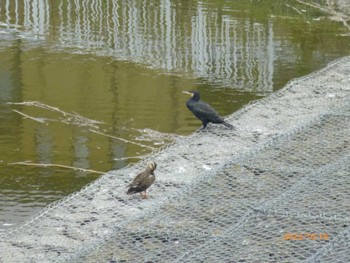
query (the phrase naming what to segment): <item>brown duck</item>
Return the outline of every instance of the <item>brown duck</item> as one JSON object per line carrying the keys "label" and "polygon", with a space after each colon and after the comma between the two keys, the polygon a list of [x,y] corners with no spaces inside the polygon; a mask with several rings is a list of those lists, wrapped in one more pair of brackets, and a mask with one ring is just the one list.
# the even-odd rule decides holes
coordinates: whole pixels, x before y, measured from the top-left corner
{"label": "brown duck", "polygon": [[126,194],[131,195],[131,194],[140,193],[141,197],[146,200],[147,196],[146,190],[153,184],[155,180],[155,176],[154,171],[155,170],[157,166],[155,162],[151,161],[149,162],[148,162],[145,170],[137,175],[133,180],[127,187],[129,187],[129,188],[126,193]]}

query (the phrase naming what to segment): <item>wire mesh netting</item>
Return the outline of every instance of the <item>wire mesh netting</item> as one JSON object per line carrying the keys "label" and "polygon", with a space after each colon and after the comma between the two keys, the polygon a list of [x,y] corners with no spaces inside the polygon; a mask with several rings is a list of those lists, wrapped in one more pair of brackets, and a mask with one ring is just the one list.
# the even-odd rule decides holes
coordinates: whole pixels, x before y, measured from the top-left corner
{"label": "wire mesh netting", "polygon": [[[78,192],[50,205],[22,226],[1,235],[0,249],[2,262],[302,262],[350,262],[349,224],[350,216],[350,147],[349,143],[350,125],[350,56],[332,63],[324,69],[303,78],[291,81],[284,89],[252,104],[230,116],[227,120],[238,128],[235,132],[220,126],[210,126],[207,131],[196,133],[154,153],[141,162],[107,174]],[[149,190],[151,198],[142,201],[139,196],[129,197],[124,194],[126,185],[145,165],[148,160],[154,160],[158,165],[156,172],[156,182]]]}

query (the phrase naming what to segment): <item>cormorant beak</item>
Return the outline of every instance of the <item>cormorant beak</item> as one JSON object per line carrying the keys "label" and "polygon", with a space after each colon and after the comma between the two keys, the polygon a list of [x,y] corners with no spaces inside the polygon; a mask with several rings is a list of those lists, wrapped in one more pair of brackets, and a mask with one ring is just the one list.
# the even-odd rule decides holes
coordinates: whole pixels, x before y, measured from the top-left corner
{"label": "cormorant beak", "polygon": [[192,98],[193,95],[194,94],[188,91],[182,91],[182,93],[190,95]]}

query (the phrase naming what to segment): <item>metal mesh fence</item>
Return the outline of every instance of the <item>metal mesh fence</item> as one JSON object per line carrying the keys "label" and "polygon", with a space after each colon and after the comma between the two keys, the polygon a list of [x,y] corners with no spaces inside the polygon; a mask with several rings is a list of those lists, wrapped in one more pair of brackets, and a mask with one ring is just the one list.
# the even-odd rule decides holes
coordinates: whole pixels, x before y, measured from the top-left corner
{"label": "metal mesh fence", "polygon": [[[350,196],[350,147],[349,143],[350,123],[350,56],[332,63],[324,69],[303,78],[291,81],[284,89],[252,104],[229,117],[228,121],[237,127],[236,131],[227,130],[219,126],[210,126],[208,131],[196,133],[156,152],[141,162],[107,174],[78,192],[49,206],[21,227],[1,235],[0,249],[2,262],[299,262],[350,262],[349,244]],[[132,177],[143,168],[148,160],[157,161],[156,182],[150,189],[151,199],[144,201],[137,196],[129,198],[125,194],[125,187]]]}

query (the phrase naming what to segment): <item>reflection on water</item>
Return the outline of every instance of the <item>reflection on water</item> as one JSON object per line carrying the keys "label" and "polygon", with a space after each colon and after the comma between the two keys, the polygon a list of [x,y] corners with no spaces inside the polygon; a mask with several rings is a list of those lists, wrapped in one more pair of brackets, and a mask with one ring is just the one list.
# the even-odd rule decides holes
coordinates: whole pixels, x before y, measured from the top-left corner
{"label": "reflection on water", "polygon": [[[348,38],[337,36],[345,30],[342,26],[333,22],[314,20],[319,15],[307,8],[303,17],[288,7],[296,2],[266,0],[262,1],[199,1],[191,0],[175,1],[165,0],[143,1],[113,0],[54,0],[0,0],[0,144],[0,229],[22,222],[39,208],[76,190],[95,179],[99,175],[63,169],[9,165],[14,162],[29,161],[40,164],[58,164],[102,171],[117,169],[137,160],[158,147],[176,139],[178,135],[188,134],[200,127],[200,123],[185,107],[186,98],[180,92],[187,89],[200,89],[204,100],[210,103],[224,116],[240,108],[248,102],[282,87],[288,80],[311,72],[321,67],[331,60],[349,53]],[[85,126],[71,121],[75,113],[100,122]],[[8,103],[36,101],[55,107],[64,112],[26,105]]]}
{"label": "reflection on water", "polygon": [[[97,51],[99,55],[111,56],[121,59],[141,63],[155,68],[186,73],[193,77],[202,77],[226,86],[264,92],[269,92],[273,90],[272,80],[273,74],[274,46],[273,41],[273,24],[270,20],[265,24],[253,21],[249,18],[237,19],[230,14],[224,14],[210,10],[204,4],[200,5],[190,13],[184,8],[191,5],[182,1],[175,3],[169,0],[153,1],[107,1],[103,0],[87,1],[60,1],[53,3],[42,0],[24,4],[22,9],[17,1],[8,1],[4,11],[8,27],[17,27],[19,24],[27,29],[25,33],[31,32],[36,38],[55,38],[54,44],[63,47],[81,48],[83,52]],[[46,36],[49,31],[55,31],[54,35]]]}
{"label": "reflection on water", "polygon": [[[219,1],[217,5],[212,6],[206,1],[172,1],[168,0],[148,1],[107,1],[103,0],[85,1],[51,1],[43,0],[31,1],[5,0],[1,7],[3,22],[7,28],[20,29],[21,34],[39,39],[49,40],[58,48],[77,48],[82,52],[93,52],[99,55],[110,56],[120,59],[141,63],[153,68],[174,71],[194,77],[201,77],[224,86],[263,93],[273,91],[274,62],[285,51],[279,46],[280,42],[274,40],[274,26],[277,20],[272,16],[268,17],[261,21],[249,15],[243,16],[238,12],[245,11],[239,9],[242,1],[223,2]],[[250,7],[260,13],[259,4]],[[292,18],[288,22],[293,23]]]}

